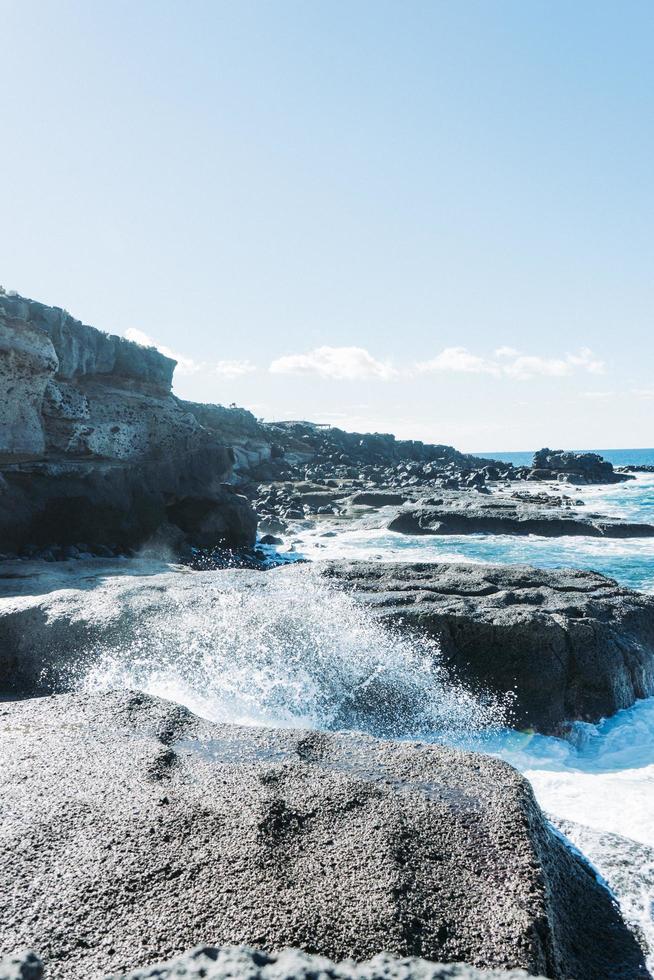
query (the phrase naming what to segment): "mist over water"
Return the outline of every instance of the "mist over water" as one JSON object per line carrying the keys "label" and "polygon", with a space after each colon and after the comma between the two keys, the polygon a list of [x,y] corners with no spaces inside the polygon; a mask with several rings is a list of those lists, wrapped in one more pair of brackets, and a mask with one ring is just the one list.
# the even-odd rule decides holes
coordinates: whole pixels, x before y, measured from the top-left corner
{"label": "mist over water", "polygon": [[[354,729],[388,737],[455,739],[498,731],[507,724],[510,702],[470,691],[450,677],[443,666],[437,642],[383,629],[352,599],[302,567],[265,573],[200,572],[176,582],[174,572],[164,593],[131,609],[132,626],[127,637],[99,644],[87,650],[88,669],[80,685],[87,690],[135,688],[182,703],[200,715],[219,722],[325,729]],[[130,605],[129,595],[117,600]]]}

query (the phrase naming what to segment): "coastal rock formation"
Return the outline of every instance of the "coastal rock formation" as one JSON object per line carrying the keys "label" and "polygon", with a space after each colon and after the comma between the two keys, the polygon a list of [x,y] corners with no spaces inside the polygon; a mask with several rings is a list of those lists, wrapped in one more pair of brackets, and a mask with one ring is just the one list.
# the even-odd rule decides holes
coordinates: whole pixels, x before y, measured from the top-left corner
{"label": "coastal rock formation", "polygon": [[[156,351],[81,324],[65,311],[16,296],[1,295],[0,300],[0,552],[16,552],[27,546],[97,545],[119,549],[139,546],[164,524],[176,525],[176,512],[203,511],[202,530],[211,524],[216,536],[210,544],[252,546],[256,532],[256,518],[247,501],[225,485],[231,474],[235,454],[170,393],[175,362]],[[187,520],[186,539],[195,545],[193,520]]]}
{"label": "coastal rock formation", "polygon": [[438,637],[445,661],[462,681],[497,692],[515,691],[515,725],[520,728],[533,728],[545,733],[557,733],[573,720],[596,721],[654,693],[654,598],[618,585],[615,581],[593,572],[543,569],[512,565],[329,562],[318,572],[352,592],[374,614],[390,625]]}
{"label": "coastal rock formation", "polygon": [[8,952],[35,948],[58,978],[86,978],[154,963],[199,944],[249,944],[273,950],[291,946],[334,958],[364,960],[381,952],[497,968],[520,968],[552,978],[647,977],[641,951],[594,872],[550,830],[525,779],[501,761],[442,747],[295,730],[252,729],[204,722],[177,705],[132,692],[100,695],[64,695],[0,705],[0,780],[4,814],[0,837],[0,946]]}
{"label": "coastal rock formation", "polygon": [[[436,964],[423,959],[395,957],[381,954],[368,961],[358,964],[350,960],[337,963],[326,958],[291,949],[271,954],[244,946],[234,947],[200,947],[168,962],[134,971],[125,977],[114,976],[111,980],[173,980],[183,977],[187,980],[233,980],[239,978],[250,980],[341,980],[529,980],[529,975],[523,971],[479,970],[465,964]],[[0,967],[0,980],[4,979]]]}
{"label": "coastal rock formation", "polygon": [[[0,693],[25,697],[70,690],[107,654],[119,660],[127,676],[132,676],[133,660],[161,669],[179,657],[176,675],[183,678],[188,669],[193,691],[216,683],[214,678],[201,679],[216,645],[225,646],[215,629],[263,631],[261,644],[289,643],[289,628],[306,659],[325,641],[323,629],[365,631],[370,622],[438,639],[444,663],[462,683],[502,697],[513,691],[513,725],[558,734],[573,720],[595,721],[654,693],[654,599],[592,572],[474,564],[330,562],[279,568],[267,574],[236,569],[215,574],[172,569],[160,562],[96,561],[6,562],[0,567]],[[355,727],[381,734],[417,734],[425,724],[420,692],[427,678],[415,676],[410,684],[394,673],[390,688],[385,688],[383,670],[378,684],[332,689],[329,663],[323,672],[301,661],[325,703],[326,715],[341,727]],[[336,593],[343,590],[360,611],[335,605]],[[238,642],[235,655],[249,665],[254,660]],[[297,596],[303,597],[307,610],[294,614]],[[373,647],[387,640],[383,631],[371,641]],[[269,609],[263,620],[251,604]],[[322,610],[335,607],[335,622]],[[265,673],[271,665],[254,659]],[[326,707],[335,698],[339,708]]]}
{"label": "coastal rock formation", "polygon": [[472,487],[482,485],[488,480],[525,478],[518,476],[518,471],[510,464],[462,453],[450,446],[424,443],[416,440],[398,440],[392,434],[347,432],[332,426],[298,421],[262,424],[260,430],[272,442],[269,458],[242,471],[243,479],[255,482],[281,481],[323,483],[330,481],[348,482],[351,491],[430,486]]}
{"label": "coastal rock formation", "polygon": [[436,496],[422,499],[418,504],[407,504],[387,525],[390,530],[406,534],[429,535],[492,534],[508,534],[552,536],[565,535],[622,538],[654,536],[654,525],[634,523],[590,513],[581,514],[570,509],[498,495],[486,496],[468,492],[446,491]]}
{"label": "coastal rock formation", "polygon": [[534,454],[531,472],[527,478],[531,480],[557,480],[577,484],[608,484],[621,482],[633,478],[628,473],[615,471],[612,464],[596,453],[555,450],[544,448]]}

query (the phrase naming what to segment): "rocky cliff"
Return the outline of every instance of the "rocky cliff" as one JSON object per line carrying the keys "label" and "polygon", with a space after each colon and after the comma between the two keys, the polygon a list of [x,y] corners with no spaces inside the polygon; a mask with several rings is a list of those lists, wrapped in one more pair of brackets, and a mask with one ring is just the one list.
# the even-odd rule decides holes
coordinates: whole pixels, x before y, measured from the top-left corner
{"label": "rocky cliff", "polygon": [[66,311],[17,296],[1,295],[0,300],[0,552],[38,546],[47,548],[85,544],[87,548],[136,548],[164,526],[175,544],[249,546],[255,541],[256,519],[247,502],[226,485],[234,463],[234,452],[186,405],[170,393],[175,360],[117,336],[108,335],[71,317]]}

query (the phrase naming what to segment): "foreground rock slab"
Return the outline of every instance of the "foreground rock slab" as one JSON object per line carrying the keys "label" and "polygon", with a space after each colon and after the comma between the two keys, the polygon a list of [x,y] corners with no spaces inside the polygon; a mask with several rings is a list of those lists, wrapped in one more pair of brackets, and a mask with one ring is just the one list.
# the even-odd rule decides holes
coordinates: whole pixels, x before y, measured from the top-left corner
{"label": "foreground rock slab", "polygon": [[618,585],[615,581],[593,572],[479,564],[328,562],[320,573],[354,594],[373,613],[389,625],[438,637],[444,658],[462,681],[500,693],[515,691],[514,722],[519,727],[531,727],[546,733],[558,733],[570,720],[596,721],[654,693],[654,598]]}
{"label": "foreground rock slab", "polygon": [[67,695],[3,704],[0,719],[0,787],[4,811],[0,842],[0,947],[9,952],[36,948],[56,978],[92,978],[157,962],[203,942],[218,946],[243,943],[277,951],[289,945],[336,959],[364,960],[381,952],[497,968],[521,968],[553,978],[647,977],[641,953],[609,894],[592,872],[549,828],[524,778],[498,760],[439,747],[305,731],[251,729],[203,722],[179,706],[140,694],[126,692],[101,695]]}
{"label": "foreground rock slab", "polygon": [[390,530],[406,534],[427,535],[496,534],[552,536],[582,536],[620,538],[654,537],[654,525],[629,522],[596,514],[580,514],[570,509],[549,506],[499,495],[485,495],[466,492],[446,491],[437,496],[423,499],[418,505],[412,504],[400,510],[387,525]]}

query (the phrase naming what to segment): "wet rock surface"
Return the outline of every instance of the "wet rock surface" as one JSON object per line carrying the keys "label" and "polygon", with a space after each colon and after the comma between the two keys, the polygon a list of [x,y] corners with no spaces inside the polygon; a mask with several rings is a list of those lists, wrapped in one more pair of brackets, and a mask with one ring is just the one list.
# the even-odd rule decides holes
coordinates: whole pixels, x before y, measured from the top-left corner
{"label": "wet rock surface", "polygon": [[654,918],[652,904],[654,893],[654,847],[610,832],[596,830],[572,821],[559,819],[553,821],[556,827],[585,854],[607,883],[614,894],[619,895],[622,914],[637,938],[645,954],[651,956],[654,951]]}
{"label": "wet rock surface", "polygon": [[623,587],[596,573],[571,570],[549,570],[520,566],[498,566],[478,564],[327,562],[319,572],[350,591],[387,624],[437,637],[446,661],[463,681],[499,692],[515,691],[514,721],[517,727],[531,727],[546,733],[557,733],[573,720],[595,721],[654,693],[654,598]]}
{"label": "wet rock surface", "polygon": [[0,776],[5,817],[0,832],[0,945],[8,952],[36,948],[54,977],[94,978],[166,959],[201,942],[217,946],[244,943],[274,950],[290,945],[333,958],[364,960],[381,952],[499,968],[521,968],[553,978],[647,977],[641,952],[594,873],[550,831],[525,780],[503,762],[442,747],[377,740],[362,736],[244,728],[203,722],[178,705],[128,692],[99,695],[64,695],[1,705]]}

